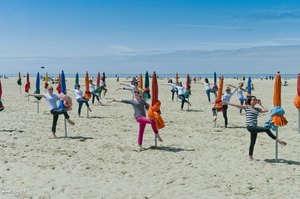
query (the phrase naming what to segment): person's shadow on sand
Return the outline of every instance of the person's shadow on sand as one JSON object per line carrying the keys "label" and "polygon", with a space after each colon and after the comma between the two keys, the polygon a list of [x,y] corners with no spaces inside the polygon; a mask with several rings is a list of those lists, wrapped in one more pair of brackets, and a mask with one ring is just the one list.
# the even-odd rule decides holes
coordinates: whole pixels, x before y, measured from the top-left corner
{"label": "person's shadow on sand", "polygon": [[300,163],[300,162],[296,161],[282,159],[278,159],[278,162],[276,162],[276,159],[265,159],[264,161],[268,163],[278,163],[292,165],[298,165],[299,167]]}
{"label": "person's shadow on sand", "polygon": [[175,147],[168,147],[162,146],[158,147],[152,146],[147,149],[145,150],[151,150],[149,149],[154,150],[158,150],[170,152],[175,152],[173,153],[184,151],[195,151],[195,149],[186,149]]}
{"label": "person's shadow on sand", "polygon": [[69,136],[67,137],[59,137],[59,139],[65,139],[78,140],[83,142],[89,139],[95,139],[93,137],[89,137],[79,136]]}

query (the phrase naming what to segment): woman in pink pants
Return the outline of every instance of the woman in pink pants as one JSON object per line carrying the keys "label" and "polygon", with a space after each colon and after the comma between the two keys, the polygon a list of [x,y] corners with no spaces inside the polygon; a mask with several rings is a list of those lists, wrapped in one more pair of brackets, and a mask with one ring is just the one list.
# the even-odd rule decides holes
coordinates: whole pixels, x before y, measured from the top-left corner
{"label": "woman in pink pants", "polygon": [[135,99],[131,100],[113,100],[110,102],[119,102],[132,105],[134,109],[134,116],[137,122],[140,123],[138,139],[138,151],[142,151],[143,150],[142,145],[143,137],[146,124],[151,124],[153,132],[155,133],[159,141],[162,142],[162,140],[156,127],[155,122],[155,121],[146,117],[145,107],[147,109],[149,108],[149,104],[147,102],[146,103],[142,97],[142,93],[138,91],[135,91]]}

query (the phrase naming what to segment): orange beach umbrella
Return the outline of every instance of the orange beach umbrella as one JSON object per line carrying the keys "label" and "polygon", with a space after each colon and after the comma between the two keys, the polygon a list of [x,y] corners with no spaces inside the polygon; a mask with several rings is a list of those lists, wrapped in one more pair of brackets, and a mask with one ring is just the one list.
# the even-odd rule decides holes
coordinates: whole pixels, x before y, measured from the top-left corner
{"label": "orange beach umbrella", "polygon": [[[274,107],[277,106],[281,107],[281,76],[279,72],[278,72],[275,78],[274,89],[273,101]],[[284,115],[273,115],[271,123],[272,123],[276,126],[283,126],[287,124],[288,123]]]}
{"label": "orange beach umbrella", "polygon": [[86,89],[84,97],[86,99],[90,99],[91,98],[91,94],[89,90],[89,77],[88,72],[86,72],[85,79],[85,83]]}
{"label": "orange beach umbrella", "polygon": [[143,77],[141,73],[140,73],[138,82],[139,86],[139,88],[143,90]]}
{"label": "orange beach umbrella", "polygon": [[186,90],[190,90],[191,88],[191,81],[190,76],[191,75],[187,74],[187,79],[186,86]]}
{"label": "orange beach umbrella", "polygon": [[296,108],[300,111],[300,74],[299,72],[297,79],[297,94],[295,98],[294,99],[294,104]]}
{"label": "orange beach umbrella", "polygon": [[176,80],[176,84],[180,83],[179,82],[179,78],[178,73],[176,73],[175,80]]}
{"label": "orange beach umbrella", "polygon": [[45,80],[44,88],[47,89],[48,85],[49,87],[48,80],[49,80],[48,73],[46,71]]}
{"label": "orange beach umbrella", "polygon": [[61,81],[60,72],[58,75],[58,80],[56,89],[58,93],[61,93]]}
{"label": "orange beach umbrella", "polygon": [[221,109],[222,107],[222,102],[221,97],[222,99],[223,86],[224,82],[224,78],[222,75],[219,79],[219,86],[217,96],[215,103],[215,105],[214,105],[217,109]]}
{"label": "orange beach umbrella", "polygon": [[150,104],[154,105],[158,100],[158,88],[157,77],[155,72],[153,72],[152,79],[152,103]]}
{"label": "orange beach umbrella", "polygon": [[100,72],[98,72],[97,77],[96,87],[99,87],[100,85],[100,80],[101,76],[100,78]]}

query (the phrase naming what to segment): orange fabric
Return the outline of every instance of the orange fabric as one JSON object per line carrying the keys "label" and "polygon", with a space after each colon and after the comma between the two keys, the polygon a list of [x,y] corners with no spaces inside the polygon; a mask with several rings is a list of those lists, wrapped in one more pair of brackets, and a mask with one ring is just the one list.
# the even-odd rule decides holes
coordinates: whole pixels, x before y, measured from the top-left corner
{"label": "orange fabric", "polygon": [[154,105],[149,107],[148,112],[148,117],[153,120],[154,120],[156,125],[157,129],[161,129],[165,127],[165,124],[163,118],[161,116],[160,112],[160,108],[161,102],[159,101],[157,101]]}
{"label": "orange fabric", "polygon": [[274,87],[273,103],[274,106],[281,106],[281,77],[280,73],[277,73],[275,80]]}
{"label": "orange fabric", "polygon": [[158,100],[158,88],[157,77],[155,72],[153,72],[152,79],[152,101],[151,105],[153,106]]}
{"label": "orange fabric", "polygon": [[189,74],[188,73],[187,78],[186,90],[191,90],[191,86],[190,82],[191,82]]}
{"label": "orange fabric", "polygon": [[224,77],[223,76],[219,78],[219,86],[217,96],[214,107],[215,107],[219,110],[217,111],[222,111],[222,99],[221,101],[222,97],[222,94],[224,81]]}
{"label": "orange fabric", "polygon": [[61,85],[60,82],[61,84],[60,78],[60,74],[58,74],[58,81],[56,89],[58,93],[61,93]]}
{"label": "orange fabric", "polygon": [[176,78],[176,84],[180,83],[179,82],[179,77],[177,72],[176,75],[175,80]]}
{"label": "orange fabric", "polygon": [[297,95],[294,99],[294,104],[297,109],[300,109],[300,96]]}
{"label": "orange fabric", "polygon": [[139,88],[143,90],[143,78],[141,73],[139,76],[139,82],[138,80],[139,86]]}
{"label": "orange fabric", "polygon": [[271,123],[272,123],[276,126],[283,126],[287,124],[288,122],[284,116],[282,115],[274,115],[272,118]]}
{"label": "orange fabric", "polygon": [[89,90],[89,79],[88,72],[86,72],[85,80],[85,84],[86,88],[85,95],[82,97],[85,99],[90,99],[91,98],[91,94]]}
{"label": "orange fabric", "polygon": [[300,73],[298,74],[297,83],[297,93],[299,97],[300,95]]}
{"label": "orange fabric", "polygon": [[65,106],[67,111],[71,111],[72,109],[72,101],[71,97],[68,97],[70,96],[63,94],[65,93],[60,93],[60,94],[59,96],[62,101],[63,101],[64,105]]}

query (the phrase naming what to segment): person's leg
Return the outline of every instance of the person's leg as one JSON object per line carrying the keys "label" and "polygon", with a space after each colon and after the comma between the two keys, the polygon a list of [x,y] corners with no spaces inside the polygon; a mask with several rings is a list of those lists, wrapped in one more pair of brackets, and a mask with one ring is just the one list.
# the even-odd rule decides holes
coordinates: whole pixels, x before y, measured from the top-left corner
{"label": "person's leg", "polygon": [[107,89],[106,88],[102,89],[105,91],[104,93],[104,97],[106,95],[107,91]]}
{"label": "person's leg", "polygon": [[207,98],[208,96],[208,101],[211,102],[210,93],[210,91],[208,90],[206,90]]}
{"label": "person's leg", "polygon": [[95,95],[96,94],[92,93],[92,104],[94,104]]}
{"label": "person's leg", "polygon": [[171,93],[172,91],[172,100],[173,102],[174,98],[175,91],[172,90]]}
{"label": "person's leg", "polygon": [[253,160],[253,154],[254,148],[256,141],[257,137],[257,133],[253,132],[250,132],[250,140],[249,155],[249,159],[252,160]]}
{"label": "person's leg", "polygon": [[58,115],[63,114],[66,119],[68,122],[69,123],[72,125],[76,124],[71,120],[70,121],[70,117],[67,111],[65,110],[56,109],[52,109],[51,112],[53,114],[54,114]]}
{"label": "person's leg", "polygon": [[84,99],[83,100],[83,104],[84,102],[90,112],[92,111],[90,107],[89,106],[88,100]]}
{"label": "person's leg", "polygon": [[79,103],[78,110],[78,114],[80,117],[81,113],[81,109],[83,104],[83,101],[80,99],[77,99],[78,105]]}
{"label": "person's leg", "polygon": [[53,115],[52,128],[52,133],[54,138],[57,138],[56,133],[56,127],[58,118],[58,114],[57,114],[51,110],[51,114]]}
{"label": "person's leg", "polygon": [[145,125],[147,124],[151,124],[152,129],[153,131],[156,135],[159,141],[162,142],[162,140],[159,134],[157,133],[159,133],[154,120],[150,119],[146,117],[139,117],[135,119],[140,123],[144,123]]}
{"label": "person's leg", "polygon": [[223,110],[222,108],[223,115],[225,122],[225,128],[227,128],[228,122],[227,113],[228,105],[223,105]]}
{"label": "person's leg", "polygon": [[277,142],[282,145],[285,146],[287,143],[283,141],[278,139],[271,131],[270,128],[257,126],[252,127],[253,130],[251,131],[254,131],[258,133],[262,132],[266,132],[268,135],[270,137]]}
{"label": "person's leg", "polygon": [[[244,99],[239,99],[240,103],[240,105],[243,105],[244,103]],[[242,109],[240,109],[240,115],[242,113]]]}

